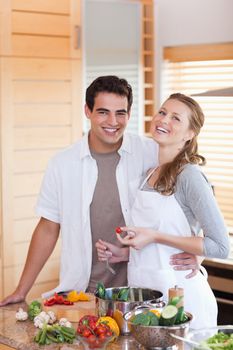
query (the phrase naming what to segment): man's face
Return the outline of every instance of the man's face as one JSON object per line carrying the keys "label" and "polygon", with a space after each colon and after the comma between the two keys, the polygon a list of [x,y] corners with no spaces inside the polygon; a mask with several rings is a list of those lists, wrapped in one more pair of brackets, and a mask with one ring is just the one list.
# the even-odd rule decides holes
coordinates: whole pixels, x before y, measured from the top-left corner
{"label": "man's face", "polygon": [[85,112],[88,119],[90,119],[91,127],[89,138],[89,144],[91,149],[96,152],[103,153],[108,153],[113,152],[119,149],[121,145],[122,141],[123,134],[128,122],[130,115],[127,111],[128,104],[127,97],[118,95],[113,93],[101,92],[95,97],[95,101],[94,106],[92,112],[85,104]]}

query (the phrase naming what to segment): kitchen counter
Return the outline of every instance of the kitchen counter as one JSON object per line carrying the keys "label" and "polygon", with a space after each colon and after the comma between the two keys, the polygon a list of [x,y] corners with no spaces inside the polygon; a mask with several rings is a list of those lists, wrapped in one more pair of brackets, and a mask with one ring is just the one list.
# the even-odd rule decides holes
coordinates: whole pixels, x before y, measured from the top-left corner
{"label": "kitchen counter", "polygon": [[[13,349],[28,350],[59,350],[57,349],[64,350],[82,350],[85,348],[77,341],[73,344],[53,344],[45,346],[40,346],[32,340],[38,331],[34,326],[33,322],[29,320],[25,321],[16,321],[15,314],[19,307],[21,307],[25,310],[27,310],[27,303],[19,303],[17,304],[8,305],[4,307],[0,307],[0,349],[3,350]],[[114,343],[110,344],[106,347],[106,350],[135,350],[139,349],[142,350],[145,349],[137,343],[132,337],[128,336],[121,336]],[[76,327],[76,323],[72,324]]]}

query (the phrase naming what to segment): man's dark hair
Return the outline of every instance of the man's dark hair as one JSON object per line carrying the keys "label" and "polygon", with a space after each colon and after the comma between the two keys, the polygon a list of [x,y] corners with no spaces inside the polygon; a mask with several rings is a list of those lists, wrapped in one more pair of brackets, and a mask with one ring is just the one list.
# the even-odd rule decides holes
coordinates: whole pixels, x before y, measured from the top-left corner
{"label": "man's dark hair", "polygon": [[91,111],[93,110],[95,97],[101,92],[114,93],[114,94],[127,97],[128,102],[127,111],[128,113],[130,110],[132,105],[133,99],[132,90],[131,86],[127,81],[127,80],[112,75],[110,76],[101,76],[95,79],[89,86],[86,91],[86,103],[88,107]]}

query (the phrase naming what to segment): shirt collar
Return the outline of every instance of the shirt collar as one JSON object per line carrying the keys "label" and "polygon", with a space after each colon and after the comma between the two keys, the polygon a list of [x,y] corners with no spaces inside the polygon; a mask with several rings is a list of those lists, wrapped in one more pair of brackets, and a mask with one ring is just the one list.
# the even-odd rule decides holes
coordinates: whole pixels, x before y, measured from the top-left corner
{"label": "shirt collar", "polygon": [[[80,157],[81,159],[87,157],[87,156],[92,157],[91,154],[88,141],[88,134],[90,133],[86,133],[83,137],[83,141],[81,147]],[[126,132],[123,137],[123,141],[121,146],[118,152],[121,156],[124,152],[131,153],[132,151],[132,147],[129,136]]]}

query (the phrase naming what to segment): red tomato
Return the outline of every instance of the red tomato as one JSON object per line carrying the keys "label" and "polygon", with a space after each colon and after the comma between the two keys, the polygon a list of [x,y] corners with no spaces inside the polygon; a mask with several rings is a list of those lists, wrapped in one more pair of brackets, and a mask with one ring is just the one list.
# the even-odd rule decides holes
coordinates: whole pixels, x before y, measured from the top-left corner
{"label": "red tomato", "polygon": [[120,227],[116,227],[115,230],[115,231],[117,234],[121,234],[123,232],[121,228]]}
{"label": "red tomato", "polygon": [[82,335],[87,338],[88,337],[92,334],[90,330],[86,328],[85,330],[84,328]]}
{"label": "red tomato", "polygon": [[98,338],[101,343],[105,341],[106,339],[106,335],[104,334],[100,334]]}
{"label": "red tomato", "polygon": [[111,331],[107,331],[106,334],[107,338],[108,337],[112,336],[112,332]]}
{"label": "red tomato", "polygon": [[96,340],[96,336],[93,334],[91,334],[87,339],[89,344],[93,344]]}

